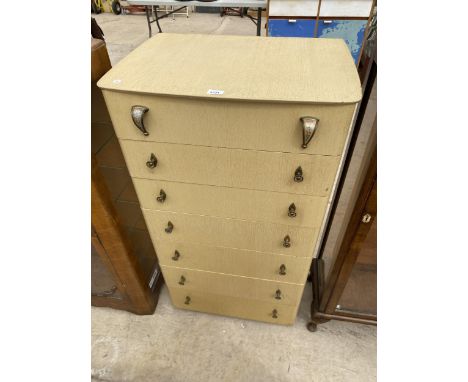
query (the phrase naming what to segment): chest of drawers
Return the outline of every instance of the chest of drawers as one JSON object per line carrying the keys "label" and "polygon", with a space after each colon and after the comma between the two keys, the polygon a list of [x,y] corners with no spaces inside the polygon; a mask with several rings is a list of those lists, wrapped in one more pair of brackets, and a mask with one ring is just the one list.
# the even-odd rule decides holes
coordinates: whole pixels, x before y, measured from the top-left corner
{"label": "chest of drawers", "polygon": [[361,97],[360,82],[351,56],[343,40],[315,40],[288,38],[159,34],[143,44],[112,69],[98,84],[102,89],[173,303],[179,308],[283,324],[294,323],[310,264],[323,222],[357,103]]}

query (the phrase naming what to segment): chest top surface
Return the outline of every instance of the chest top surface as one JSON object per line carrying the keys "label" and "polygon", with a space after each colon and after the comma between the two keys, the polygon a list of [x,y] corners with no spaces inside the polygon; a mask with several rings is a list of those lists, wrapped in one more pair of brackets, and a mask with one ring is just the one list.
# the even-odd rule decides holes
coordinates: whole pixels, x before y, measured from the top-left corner
{"label": "chest top surface", "polygon": [[362,94],[359,77],[352,57],[344,41],[340,39],[272,38],[265,38],[254,36],[230,36],[162,33],[148,40],[123,59],[98,82],[98,86],[104,89],[128,92],[215,99],[336,104],[359,103]]}

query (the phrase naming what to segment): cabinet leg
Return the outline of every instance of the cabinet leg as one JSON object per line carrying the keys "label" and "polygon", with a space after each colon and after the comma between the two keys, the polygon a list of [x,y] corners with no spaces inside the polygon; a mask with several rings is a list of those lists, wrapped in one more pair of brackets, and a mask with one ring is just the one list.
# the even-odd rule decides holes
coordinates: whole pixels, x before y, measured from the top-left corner
{"label": "cabinet leg", "polygon": [[318,324],[321,324],[329,321],[330,320],[322,317],[319,311],[319,302],[321,293],[320,292],[323,287],[323,281],[321,278],[321,272],[320,267],[323,267],[323,261],[319,259],[313,259],[312,266],[312,270],[310,274],[311,279],[312,283],[312,291],[311,314],[311,319],[307,325],[307,329],[311,332],[316,332]]}
{"label": "cabinet leg", "polygon": [[307,329],[311,332],[316,332],[317,330],[317,324],[314,322],[310,321],[307,325]]}
{"label": "cabinet leg", "polygon": [[311,304],[311,318],[307,325],[307,329],[311,332],[316,332],[318,328],[318,325],[327,322],[331,320],[326,318],[321,317],[319,312],[317,310],[317,306],[316,302],[313,301]]}

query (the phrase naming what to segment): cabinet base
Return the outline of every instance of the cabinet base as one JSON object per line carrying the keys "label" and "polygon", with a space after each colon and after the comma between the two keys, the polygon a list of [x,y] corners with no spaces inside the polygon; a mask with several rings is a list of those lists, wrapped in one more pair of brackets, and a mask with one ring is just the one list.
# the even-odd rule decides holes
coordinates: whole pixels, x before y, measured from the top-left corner
{"label": "cabinet base", "polygon": [[264,301],[247,299],[238,297],[218,295],[209,293],[191,291],[180,288],[172,287],[169,291],[173,305],[178,308],[182,309],[231,317],[284,325],[294,325],[298,307],[287,305],[281,305]]}

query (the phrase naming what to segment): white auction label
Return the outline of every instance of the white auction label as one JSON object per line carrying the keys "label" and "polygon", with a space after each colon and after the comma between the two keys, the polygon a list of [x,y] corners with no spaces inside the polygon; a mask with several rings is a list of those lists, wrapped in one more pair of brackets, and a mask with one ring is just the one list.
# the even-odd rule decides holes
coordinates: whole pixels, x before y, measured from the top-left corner
{"label": "white auction label", "polygon": [[212,95],[220,95],[224,94],[224,90],[221,90],[209,89],[207,93],[207,94]]}

